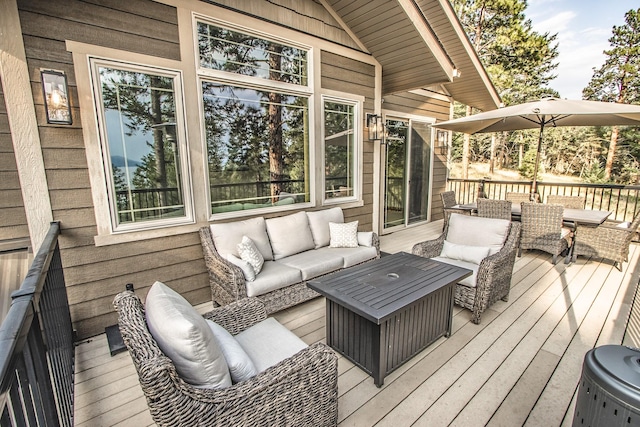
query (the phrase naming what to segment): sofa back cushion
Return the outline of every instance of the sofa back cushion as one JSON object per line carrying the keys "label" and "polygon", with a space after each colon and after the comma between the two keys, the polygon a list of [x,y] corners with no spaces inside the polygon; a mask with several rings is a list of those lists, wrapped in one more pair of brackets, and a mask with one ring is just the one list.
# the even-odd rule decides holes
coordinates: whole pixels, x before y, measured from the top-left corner
{"label": "sofa back cushion", "polygon": [[328,246],[330,242],[330,233],[329,224],[330,222],[337,223],[344,223],[344,217],[341,207],[336,207],[334,208],[309,212],[306,213],[313,238],[315,244],[315,248],[318,248]]}
{"label": "sofa back cushion", "polygon": [[266,225],[267,233],[271,243],[271,247],[273,251],[273,259],[276,260],[308,250],[314,249],[315,245],[307,217],[306,212],[300,212],[286,216],[266,219]]}
{"label": "sofa back cushion", "polygon": [[502,247],[508,236],[511,221],[503,219],[486,218],[474,216],[463,215],[452,213],[449,219],[448,229],[446,239],[448,242],[460,245],[473,246],[479,246],[491,248],[490,254],[497,253]]}
{"label": "sofa back cushion", "polygon": [[193,307],[190,303],[179,294],[160,282],[155,282],[147,294],[145,305],[145,312],[147,324],[150,332],[160,348],[172,361],[178,373],[184,381],[198,387],[207,388],[224,388],[231,385],[231,379],[227,363],[221,350],[211,330],[206,321]]}
{"label": "sofa back cushion", "polygon": [[265,260],[273,260],[273,255],[266,229],[265,219],[260,217],[240,221],[223,223],[215,223],[210,225],[211,232],[214,244],[219,254],[225,259],[229,253],[240,258],[237,246],[242,240],[243,236],[247,236],[253,241]]}

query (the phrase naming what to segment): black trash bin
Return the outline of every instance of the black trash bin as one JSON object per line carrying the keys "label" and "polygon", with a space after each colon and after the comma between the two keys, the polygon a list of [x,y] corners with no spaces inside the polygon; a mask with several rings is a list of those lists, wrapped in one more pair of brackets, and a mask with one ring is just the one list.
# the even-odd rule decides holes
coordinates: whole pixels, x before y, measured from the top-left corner
{"label": "black trash bin", "polygon": [[630,348],[618,345],[605,345],[591,350],[585,355],[573,422],[574,427],[587,427],[640,426],[640,350]]}

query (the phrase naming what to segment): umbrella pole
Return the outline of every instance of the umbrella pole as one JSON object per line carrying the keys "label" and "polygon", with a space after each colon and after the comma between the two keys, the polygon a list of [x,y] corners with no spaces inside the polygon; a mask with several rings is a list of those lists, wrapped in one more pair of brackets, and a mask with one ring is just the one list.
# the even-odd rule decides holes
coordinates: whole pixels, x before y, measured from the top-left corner
{"label": "umbrella pole", "polygon": [[531,193],[530,198],[531,201],[535,201],[535,195],[537,192],[537,177],[538,169],[539,165],[540,155],[543,139],[544,124],[544,118],[541,122],[539,137],[535,162],[534,167],[534,173],[533,177]]}

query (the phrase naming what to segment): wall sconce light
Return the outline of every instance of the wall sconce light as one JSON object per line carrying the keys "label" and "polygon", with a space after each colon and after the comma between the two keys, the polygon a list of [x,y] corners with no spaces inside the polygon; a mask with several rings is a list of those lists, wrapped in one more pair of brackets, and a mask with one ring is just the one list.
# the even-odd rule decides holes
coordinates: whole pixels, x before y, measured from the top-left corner
{"label": "wall sconce light", "polygon": [[51,124],[72,124],[72,119],[66,75],[61,71],[41,69],[41,78],[47,122]]}
{"label": "wall sconce light", "polygon": [[448,131],[438,130],[437,133],[437,144],[436,148],[440,148],[440,154],[442,155],[446,155],[448,150],[449,144],[449,133]]}
{"label": "wall sconce light", "polygon": [[369,141],[383,141],[384,133],[384,127],[383,123],[382,116],[377,115],[373,114],[367,114],[366,118],[367,126],[369,134]]}

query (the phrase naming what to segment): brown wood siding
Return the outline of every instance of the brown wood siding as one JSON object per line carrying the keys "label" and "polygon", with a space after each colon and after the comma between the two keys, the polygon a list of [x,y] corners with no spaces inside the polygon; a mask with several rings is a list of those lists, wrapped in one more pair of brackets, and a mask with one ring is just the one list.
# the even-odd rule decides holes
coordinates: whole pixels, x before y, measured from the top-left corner
{"label": "brown wood siding", "polygon": [[236,0],[211,0],[206,2],[216,4],[242,12],[253,17],[271,22],[286,27],[357,50],[361,50],[355,42],[326,9],[316,0],[309,1],[289,0],[240,1]]}
{"label": "brown wood siding", "polygon": [[[408,114],[413,114],[437,119],[437,121],[443,121],[449,119],[450,106],[450,102],[406,92],[398,94],[384,96],[383,109],[390,111]],[[442,205],[440,193],[446,190],[447,167],[446,154],[441,154],[439,149],[434,148],[434,158],[433,171],[431,183],[432,191],[431,216],[432,221],[443,219]],[[434,141],[434,146],[438,143]]]}
{"label": "brown wood siding", "polygon": [[[65,39],[171,59],[180,59],[176,9],[172,7],[144,0],[35,1],[19,0],[18,4],[29,71],[54,219],[62,222],[60,242],[72,317],[79,337],[87,337],[104,331],[104,327],[117,321],[112,306],[113,296],[124,288],[126,283],[132,283],[143,292],[156,280],[162,280],[174,288],[183,290],[186,297],[195,304],[211,299],[206,270],[197,233],[186,235],[101,247],[96,247],[94,241],[97,231],[82,129],[72,55],[66,51]],[[73,126],[50,125],[46,123],[40,77],[40,67],[61,70],[67,74],[72,108]],[[4,168],[0,173],[0,185],[7,186],[3,177],[8,177],[17,183],[17,172],[14,180]]]}
{"label": "brown wood siding", "polygon": [[29,233],[24,205],[21,192],[13,144],[9,126],[3,89],[0,81],[0,240],[29,239]]}
{"label": "brown wood siding", "polygon": [[322,88],[365,97],[362,128],[363,132],[363,186],[362,186],[364,206],[345,210],[345,221],[359,221],[359,231],[372,231],[373,223],[373,158],[374,142],[368,141],[364,121],[367,113],[372,113],[374,108],[375,90],[375,66],[329,52],[323,51],[321,55],[321,82]]}

